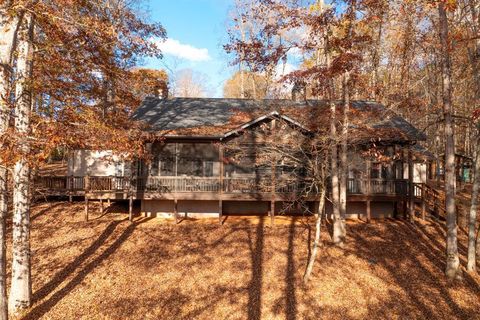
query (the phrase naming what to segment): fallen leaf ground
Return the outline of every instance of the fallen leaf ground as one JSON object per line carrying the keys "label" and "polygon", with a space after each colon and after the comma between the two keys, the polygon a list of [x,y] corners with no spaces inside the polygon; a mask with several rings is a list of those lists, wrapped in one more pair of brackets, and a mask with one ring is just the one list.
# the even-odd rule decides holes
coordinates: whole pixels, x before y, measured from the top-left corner
{"label": "fallen leaf ground", "polygon": [[[131,224],[122,205],[111,206],[108,213],[84,222],[82,203],[38,203],[32,213],[32,268],[34,305],[24,314],[23,319],[322,319],[480,319],[480,277],[466,274],[461,282],[449,285],[444,278],[444,230],[441,223],[429,221],[414,225],[402,220],[384,220],[371,223],[349,222],[347,244],[344,250],[330,246],[328,232],[323,233],[324,242],[310,283],[304,287],[301,281],[309,251],[308,242],[314,231],[305,218],[283,218],[272,228],[268,219],[242,219],[230,216],[221,227],[214,221],[184,221],[175,226],[171,221],[138,217]],[[464,266],[466,236],[460,233],[460,249]]]}

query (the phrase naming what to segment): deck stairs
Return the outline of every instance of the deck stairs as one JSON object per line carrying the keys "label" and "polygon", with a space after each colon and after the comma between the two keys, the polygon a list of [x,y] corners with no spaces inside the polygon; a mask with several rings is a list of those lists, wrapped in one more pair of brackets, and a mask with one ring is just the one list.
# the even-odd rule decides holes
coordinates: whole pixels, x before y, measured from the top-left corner
{"label": "deck stairs", "polygon": [[[420,214],[423,206],[422,201],[424,204],[426,213],[432,216],[444,220],[446,217],[445,198],[444,181],[429,181],[425,184],[416,184],[415,189],[416,209]],[[466,227],[468,219],[468,212],[470,207],[472,186],[471,184],[462,184],[461,186],[457,185],[455,200],[457,215],[457,222],[460,227]]]}

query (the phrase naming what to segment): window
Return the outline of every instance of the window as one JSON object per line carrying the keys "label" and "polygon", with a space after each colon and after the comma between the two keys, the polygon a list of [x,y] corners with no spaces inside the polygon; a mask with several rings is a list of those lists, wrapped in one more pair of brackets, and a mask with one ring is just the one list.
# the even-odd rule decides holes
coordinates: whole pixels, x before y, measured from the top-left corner
{"label": "window", "polygon": [[381,164],[379,163],[372,163],[371,166],[371,170],[370,177],[373,179],[379,179],[380,177],[381,168]]}
{"label": "window", "polygon": [[381,177],[384,179],[388,179],[392,177],[389,177],[389,171],[387,165],[382,165],[381,170]]}
{"label": "window", "polygon": [[142,176],[146,174],[146,172],[145,167],[146,169],[145,163],[141,160],[136,160],[133,162],[133,166],[132,170],[135,174],[137,176]]}
{"label": "window", "polygon": [[123,176],[123,172],[122,168],[123,170],[122,162],[118,161],[117,162],[116,161],[114,165],[115,167],[115,176]]}
{"label": "window", "polygon": [[371,168],[371,176],[369,176],[373,179],[388,179],[391,174],[389,171],[389,169],[388,165],[384,165],[381,163],[372,163]]}

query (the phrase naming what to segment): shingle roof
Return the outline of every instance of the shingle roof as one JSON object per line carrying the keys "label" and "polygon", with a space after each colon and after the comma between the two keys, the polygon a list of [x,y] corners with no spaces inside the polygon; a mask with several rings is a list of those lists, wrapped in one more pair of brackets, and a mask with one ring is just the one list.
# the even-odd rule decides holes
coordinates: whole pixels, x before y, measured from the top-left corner
{"label": "shingle roof", "polygon": [[435,155],[427,149],[419,144],[415,144],[412,149],[414,156],[416,160],[426,161],[430,161],[435,160]]}
{"label": "shingle roof", "polygon": [[[328,102],[323,100],[309,100],[300,102],[284,99],[271,99],[259,100],[215,98],[175,98],[169,99],[147,98],[134,114],[132,119],[144,122],[147,126],[147,130],[164,135],[215,136],[222,135],[250,121],[274,111],[289,117],[314,131],[327,129],[330,116]],[[379,103],[367,101],[352,101],[350,110],[351,128],[358,139],[411,141],[420,140],[425,140],[425,135],[400,116],[388,110]],[[336,102],[340,118],[343,106],[341,101]]]}

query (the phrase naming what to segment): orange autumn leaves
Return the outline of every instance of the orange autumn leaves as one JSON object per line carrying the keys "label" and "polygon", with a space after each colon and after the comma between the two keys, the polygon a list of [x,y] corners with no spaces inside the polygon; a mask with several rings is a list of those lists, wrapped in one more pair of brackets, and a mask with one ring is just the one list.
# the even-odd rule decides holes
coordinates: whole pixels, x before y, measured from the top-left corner
{"label": "orange autumn leaves", "polygon": [[[162,54],[151,39],[167,37],[163,26],[148,21],[125,1],[88,1],[60,0],[58,1],[13,1],[8,12],[13,16],[21,16],[23,12],[28,11],[34,16],[35,22],[33,69],[28,84],[32,92],[32,117],[31,129],[28,138],[32,148],[30,158],[32,162],[40,162],[48,158],[52,151],[58,148],[66,150],[73,148],[106,149],[135,152],[142,149],[140,137],[142,133],[141,126],[130,121],[130,115],[143,99],[148,86],[155,82],[166,83],[165,74],[142,72],[132,69],[140,58],[150,56],[158,57]],[[3,145],[0,155],[7,164],[14,162],[22,144],[19,135],[9,130],[0,139]],[[16,97],[11,94],[8,103],[12,111],[16,101]],[[11,87],[15,86],[16,77],[13,73]],[[10,68],[15,71],[14,65]]]}

